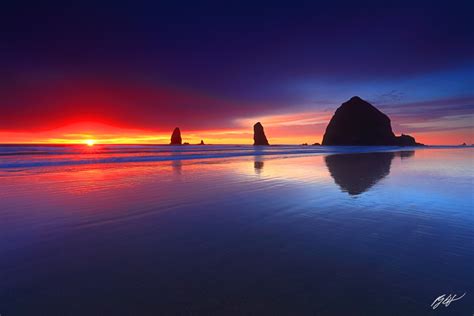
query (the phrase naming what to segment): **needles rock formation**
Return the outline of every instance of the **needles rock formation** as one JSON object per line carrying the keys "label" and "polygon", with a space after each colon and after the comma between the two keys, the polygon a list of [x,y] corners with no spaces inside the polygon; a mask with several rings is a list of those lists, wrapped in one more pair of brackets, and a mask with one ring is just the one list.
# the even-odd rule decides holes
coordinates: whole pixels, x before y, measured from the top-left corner
{"label": "needles rock formation", "polygon": [[262,125],[260,122],[257,122],[254,126],[254,146],[261,145],[269,145],[269,143],[265,135],[263,126]]}
{"label": "needles rock formation", "polygon": [[181,133],[179,127],[176,127],[173,132],[171,138],[170,146],[171,145],[181,145],[182,143]]}

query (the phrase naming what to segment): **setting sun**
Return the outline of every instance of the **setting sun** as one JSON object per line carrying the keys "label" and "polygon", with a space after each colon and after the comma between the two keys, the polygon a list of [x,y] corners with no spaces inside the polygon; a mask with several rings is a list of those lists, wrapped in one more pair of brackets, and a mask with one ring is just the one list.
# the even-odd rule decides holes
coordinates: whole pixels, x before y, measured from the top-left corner
{"label": "setting sun", "polygon": [[85,144],[88,146],[93,146],[95,144],[95,140],[89,139],[87,140],[85,140]]}

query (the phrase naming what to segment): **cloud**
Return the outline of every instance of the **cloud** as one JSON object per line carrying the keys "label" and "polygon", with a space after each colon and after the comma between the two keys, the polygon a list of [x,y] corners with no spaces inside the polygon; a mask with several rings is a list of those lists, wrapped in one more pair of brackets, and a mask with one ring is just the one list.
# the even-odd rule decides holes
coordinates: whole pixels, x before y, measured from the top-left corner
{"label": "cloud", "polygon": [[468,115],[446,116],[441,119],[443,120],[435,120],[431,119],[405,123],[399,124],[404,127],[414,132],[449,131],[459,130],[466,129],[471,129],[471,131],[474,131],[473,122],[474,124],[474,114],[466,114]]}
{"label": "cloud", "polygon": [[424,119],[437,119],[448,116],[457,115],[472,114],[474,107],[474,96],[472,97],[458,97],[439,99],[416,102],[395,103],[389,104],[383,104],[380,106],[385,112],[391,116],[406,119],[410,118],[417,119],[421,118]]}
{"label": "cloud", "polygon": [[452,131],[466,129],[472,129],[474,125],[474,97],[456,97],[418,102],[412,102],[385,104],[379,107],[390,116],[394,130],[406,133],[419,133],[437,131]]}
{"label": "cloud", "polygon": [[137,128],[155,131],[167,131],[177,125],[190,130],[201,129],[213,129],[230,128],[236,126],[235,118],[255,115],[259,113],[271,111],[272,107],[264,104],[243,104],[215,97],[194,91],[154,84],[137,82],[125,79],[115,80],[108,78],[62,78],[51,80],[37,80],[4,82],[1,86],[0,91],[1,106],[0,125],[0,130],[21,130],[26,131],[51,129],[79,122],[97,122],[127,128]]}

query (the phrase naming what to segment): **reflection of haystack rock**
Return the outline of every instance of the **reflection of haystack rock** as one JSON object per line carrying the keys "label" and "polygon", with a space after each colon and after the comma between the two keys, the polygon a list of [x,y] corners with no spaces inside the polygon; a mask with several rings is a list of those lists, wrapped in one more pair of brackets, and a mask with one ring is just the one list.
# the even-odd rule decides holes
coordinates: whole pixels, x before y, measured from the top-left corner
{"label": "reflection of haystack rock", "polygon": [[390,173],[391,162],[395,156],[399,156],[403,159],[413,156],[414,151],[404,151],[399,153],[387,152],[352,154],[338,154],[325,157],[325,162],[328,169],[336,184],[344,191],[351,195],[357,195],[366,191]]}
{"label": "reflection of haystack rock", "polygon": [[402,159],[413,157],[415,155],[415,151],[402,151],[398,152],[395,152],[396,156],[398,156]]}

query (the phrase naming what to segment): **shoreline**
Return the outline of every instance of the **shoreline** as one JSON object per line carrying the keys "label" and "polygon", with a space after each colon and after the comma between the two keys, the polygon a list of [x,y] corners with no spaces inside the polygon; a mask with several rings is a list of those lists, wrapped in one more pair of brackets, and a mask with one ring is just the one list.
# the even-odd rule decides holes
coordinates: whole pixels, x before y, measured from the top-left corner
{"label": "shoreline", "polygon": [[[200,145],[178,146],[162,145],[159,149],[168,148],[173,149],[166,151],[118,151],[108,152],[103,149],[118,147],[121,145],[98,145],[98,151],[85,152],[81,151],[73,152],[8,152],[0,153],[0,157],[24,157],[24,161],[0,162],[0,169],[8,169],[69,166],[95,164],[164,162],[168,161],[224,159],[248,157],[283,156],[287,158],[291,157],[347,154],[359,154],[377,152],[400,152],[427,149],[456,149],[473,148],[473,146],[411,146],[407,147],[393,146],[313,146],[291,145],[256,146],[250,145]],[[27,160],[28,155],[51,157],[68,155],[79,156],[86,156],[116,155],[111,157],[88,158],[80,159],[61,158],[52,160],[42,160],[37,158],[33,160]],[[4,146],[12,148],[16,146]],[[131,145],[138,147],[142,145]]]}

